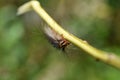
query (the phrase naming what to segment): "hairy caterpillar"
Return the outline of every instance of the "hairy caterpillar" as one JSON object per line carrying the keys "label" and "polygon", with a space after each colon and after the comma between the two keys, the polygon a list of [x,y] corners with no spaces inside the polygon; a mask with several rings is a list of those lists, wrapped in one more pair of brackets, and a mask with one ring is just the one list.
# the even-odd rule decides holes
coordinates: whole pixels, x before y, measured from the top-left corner
{"label": "hairy caterpillar", "polygon": [[46,27],[44,28],[45,32],[45,33],[51,44],[55,47],[62,50],[63,51],[65,51],[65,48],[71,43],[65,39],[62,35],[60,35],[52,29],[48,27]]}

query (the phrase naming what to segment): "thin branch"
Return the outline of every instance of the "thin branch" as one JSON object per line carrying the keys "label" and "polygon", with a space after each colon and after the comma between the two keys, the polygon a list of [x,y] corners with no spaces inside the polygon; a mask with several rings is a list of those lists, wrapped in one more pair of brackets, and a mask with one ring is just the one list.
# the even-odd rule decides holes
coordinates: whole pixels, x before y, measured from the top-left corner
{"label": "thin branch", "polygon": [[108,64],[116,68],[120,69],[120,58],[117,56],[108,52],[103,51],[93,47],[90,45],[85,41],[81,39],[80,39],[64,30],[61,26],[54,21],[41,6],[39,2],[35,0],[33,1],[29,1],[31,2],[26,3],[23,5],[18,9],[18,13],[19,15],[28,12],[26,11],[34,10],[47,24],[59,34],[64,36],[63,37],[78,47],[82,49],[87,52],[87,53],[95,58],[100,60],[106,63],[107,64]]}

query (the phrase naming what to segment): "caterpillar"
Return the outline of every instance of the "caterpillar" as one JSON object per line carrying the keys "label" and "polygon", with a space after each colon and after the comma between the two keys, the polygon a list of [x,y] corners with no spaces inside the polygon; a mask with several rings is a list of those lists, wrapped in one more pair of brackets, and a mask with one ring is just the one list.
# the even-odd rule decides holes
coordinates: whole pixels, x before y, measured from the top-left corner
{"label": "caterpillar", "polygon": [[52,28],[48,27],[44,27],[44,30],[47,37],[51,44],[58,49],[62,49],[60,50],[65,51],[65,48],[71,43],[69,41],[64,38],[64,37],[53,30]]}

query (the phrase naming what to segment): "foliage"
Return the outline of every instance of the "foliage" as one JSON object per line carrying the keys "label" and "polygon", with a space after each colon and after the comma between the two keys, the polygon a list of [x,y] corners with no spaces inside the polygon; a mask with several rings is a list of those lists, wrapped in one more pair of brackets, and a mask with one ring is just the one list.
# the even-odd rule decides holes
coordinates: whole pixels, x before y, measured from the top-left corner
{"label": "foliage", "polygon": [[[46,24],[40,19],[39,19],[37,15],[33,12],[28,13],[23,16],[16,16],[16,12],[17,8],[18,5],[23,4],[24,0],[17,1],[13,0],[14,1],[10,0],[8,4],[4,5],[0,2],[1,7],[0,8],[0,59],[0,80],[118,80],[120,77],[119,75],[120,73],[119,71],[101,62],[95,60],[89,56],[83,53],[86,53],[84,52],[79,50],[71,44],[66,50],[67,53],[63,53],[63,52],[58,50],[51,46],[44,36],[44,33],[42,32],[43,24]],[[65,26],[64,28],[68,30],[70,32],[86,40],[91,44],[98,48],[103,49],[107,51],[111,51],[116,52],[116,54],[120,55],[119,45],[117,44],[112,45],[114,44],[113,43],[110,37],[112,37],[118,34],[111,35],[112,29],[111,24],[112,26],[112,19],[114,22],[114,18],[112,18],[112,16],[114,12],[115,11],[111,9],[112,6],[108,4],[116,1],[112,0],[107,0],[109,1],[108,3],[103,0],[99,1],[100,0],[75,0],[74,2],[71,0],[67,1],[63,0],[55,1],[57,0],[51,0],[49,1],[45,0],[41,0],[42,3],[45,8],[52,17],[58,21],[61,25]],[[115,26],[120,26],[117,22]],[[115,31],[119,27],[113,27],[116,28]]]}

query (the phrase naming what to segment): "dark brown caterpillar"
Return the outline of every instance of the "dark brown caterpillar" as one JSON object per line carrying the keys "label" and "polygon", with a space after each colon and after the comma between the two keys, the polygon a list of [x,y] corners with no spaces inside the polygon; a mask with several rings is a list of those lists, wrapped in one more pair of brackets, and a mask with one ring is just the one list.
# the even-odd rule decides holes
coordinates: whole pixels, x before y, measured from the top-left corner
{"label": "dark brown caterpillar", "polygon": [[45,32],[45,33],[47,37],[53,46],[57,48],[63,50],[61,51],[65,51],[65,48],[71,43],[65,39],[62,35],[60,35],[52,29],[48,27],[46,27],[44,28]]}

